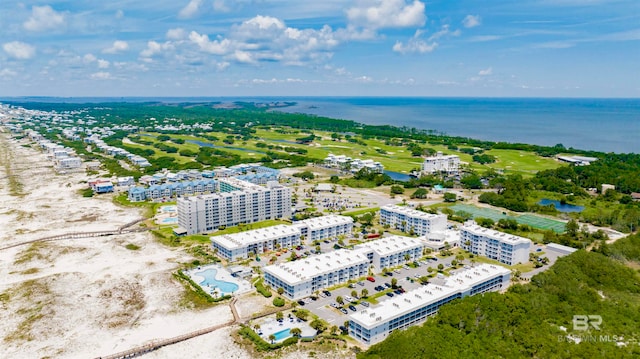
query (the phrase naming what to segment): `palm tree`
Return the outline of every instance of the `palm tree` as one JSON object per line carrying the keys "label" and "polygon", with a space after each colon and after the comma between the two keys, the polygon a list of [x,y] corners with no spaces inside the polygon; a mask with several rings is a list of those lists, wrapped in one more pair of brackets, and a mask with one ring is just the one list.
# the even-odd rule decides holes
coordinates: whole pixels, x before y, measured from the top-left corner
{"label": "palm tree", "polygon": [[281,295],[284,293],[284,289],[281,287],[280,286],[277,290],[277,292],[280,296]]}
{"label": "palm tree", "polygon": [[298,303],[296,301],[292,301],[291,304],[292,310],[295,311],[297,306],[298,306]]}
{"label": "palm tree", "polygon": [[397,282],[398,282],[397,278],[392,278],[391,282],[392,288],[396,288],[397,286]]}
{"label": "palm tree", "polygon": [[279,320],[283,319],[284,316],[282,312],[277,312],[276,315],[276,319]]}
{"label": "palm tree", "polygon": [[358,295],[356,294],[358,294],[356,290],[352,290],[351,295],[353,297],[357,297]]}
{"label": "palm tree", "polygon": [[368,290],[365,288],[361,290],[361,297],[366,298],[368,295]]}
{"label": "palm tree", "polygon": [[404,258],[407,263],[411,258],[412,257],[408,254],[406,254],[405,253]]}
{"label": "palm tree", "polygon": [[273,345],[275,338],[276,340],[276,336],[274,334],[270,334],[268,338],[271,342]]}
{"label": "palm tree", "polygon": [[259,331],[261,326],[259,326],[261,325],[256,323],[253,327],[256,332]]}
{"label": "palm tree", "polygon": [[342,296],[337,296],[336,298],[336,302],[340,304],[341,305],[345,304],[344,303],[344,298],[343,300]]}
{"label": "palm tree", "polygon": [[296,327],[290,329],[290,334],[294,336],[295,337],[300,337],[301,333],[301,329]]}
{"label": "palm tree", "polygon": [[338,329],[338,327],[334,325],[330,328],[330,333],[331,335],[335,335],[337,333]]}

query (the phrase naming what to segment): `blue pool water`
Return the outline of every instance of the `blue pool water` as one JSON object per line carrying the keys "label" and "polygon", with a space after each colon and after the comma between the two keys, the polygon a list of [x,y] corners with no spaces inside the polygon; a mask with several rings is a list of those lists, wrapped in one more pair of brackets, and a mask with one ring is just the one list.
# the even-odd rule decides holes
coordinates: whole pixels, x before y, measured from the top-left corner
{"label": "blue pool water", "polygon": [[562,204],[560,201],[547,199],[546,198],[537,203],[544,206],[551,204],[555,204],[554,205],[557,211],[568,213],[569,212],[580,212],[584,210],[584,206],[579,206],[568,204]]}
{"label": "blue pool water", "polygon": [[178,223],[178,218],[176,217],[168,217],[170,218],[165,218],[161,220],[161,223],[164,224],[174,224]]}
{"label": "blue pool water", "polygon": [[161,212],[176,212],[177,208],[177,206],[175,205],[169,205],[165,206],[162,206],[160,209]]}
{"label": "blue pool water", "polygon": [[198,284],[205,286],[209,285],[209,286],[218,288],[222,293],[229,294],[233,293],[239,289],[238,285],[230,282],[220,281],[215,278],[217,271],[216,269],[211,268],[200,272],[196,272],[195,274],[199,275],[204,277],[205,279]]}
{"label": "blue pool water", "polygon": [[284,330],[274,333],[275,339],[277,341],[281,341],[279,340],[285,339],[291,336],[290,331],[290,329],[284,329]]}

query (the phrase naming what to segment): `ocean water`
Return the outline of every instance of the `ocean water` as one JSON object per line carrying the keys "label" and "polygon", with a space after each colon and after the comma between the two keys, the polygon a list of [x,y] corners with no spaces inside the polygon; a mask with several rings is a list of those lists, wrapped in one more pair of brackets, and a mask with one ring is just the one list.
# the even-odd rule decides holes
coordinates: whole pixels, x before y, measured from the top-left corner
{"label": "ocean water", "polygon": [[550,146],[558,144],[579,149],[623,153],[640,153],[640,99],[570,99],[506,98],[298,98],[295,106],[279,109],[279,111],[296,112],[356,121],[367,124],[405,126],[442,132],[454,136],[461,136],[484,140],[526,143]]}
{"label": "ocean water", "polygon": [[226,102],[240,101],[251,102],[296,102],[293,106],[275,109],[282,112],[305,113],[334,118],[351,120],[367,124],[405,126],[483,140],[513,142],[552,146],[558,144],[579,149],[623,153],[640,153],[640,99],[595,99],[581,98],[577,99],[531,98],[410,98],[388,97],[203,97],[190,98],[170,97],[162,98],[141,97],[103,98],[66,98],[32,97],[28,98],[0,98],[9,102],[68,102],[72,103],[105,102]]}

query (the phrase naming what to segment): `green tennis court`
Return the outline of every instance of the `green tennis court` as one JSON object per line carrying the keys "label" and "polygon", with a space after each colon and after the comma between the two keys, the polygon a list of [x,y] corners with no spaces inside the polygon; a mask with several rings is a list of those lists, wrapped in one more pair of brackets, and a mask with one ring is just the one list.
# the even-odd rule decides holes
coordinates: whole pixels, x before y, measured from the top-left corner
{"label": "green tennis court", "polygon": [[461,204],[457,204],[450,207],[448,207],[456,212],[463,211],[471,214],[475,218],[479,217],[488,218],[496,222],[502,219],[514,219],[519,223],[528,225],[534,228],[546,230],[552,230],[558,233],[564,232],[565,228],[565,223],[560,221],[550,219],[530,214],[525,214],[517,216],[510,216],[501,211],[487,208],[482,208],[470,205]]}

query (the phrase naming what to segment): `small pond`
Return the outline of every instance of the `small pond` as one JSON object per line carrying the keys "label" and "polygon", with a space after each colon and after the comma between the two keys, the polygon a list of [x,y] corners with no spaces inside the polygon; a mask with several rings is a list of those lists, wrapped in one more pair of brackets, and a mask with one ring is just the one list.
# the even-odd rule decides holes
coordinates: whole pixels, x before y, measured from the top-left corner
{"label": "small pond", "polygon": [[567,213],[572,212],[580,212],[584,210],[584,207],[582,206],[573,205],[569,204],[562,204],[560,201],[556,200],[551,200],[545,198],[538,202],[539,205],[546,206],[550,204],[553,204],[558,211]]}

